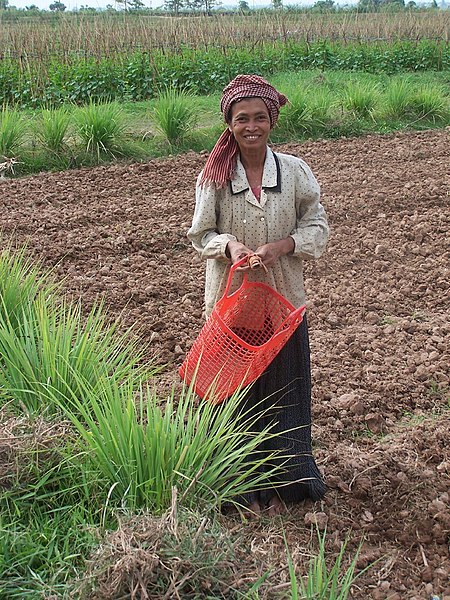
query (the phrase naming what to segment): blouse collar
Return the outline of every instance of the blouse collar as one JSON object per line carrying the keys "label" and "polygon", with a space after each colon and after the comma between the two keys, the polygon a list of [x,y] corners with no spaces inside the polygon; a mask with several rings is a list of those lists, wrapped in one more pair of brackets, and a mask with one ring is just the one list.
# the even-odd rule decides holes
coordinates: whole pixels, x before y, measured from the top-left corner
{"label": "blouse collar", "polygon": [[[262,188],[265,190],[269,190],[275,192],[281,192],[281,171],[279,161],[275,153],[267,146],[266,156],[264,166],[262,182]],[[233,195],[249,190],[249,184],[246,175],[244,166],[243,166],[239,156],[238,156],[234,179],[230,180],[231,192]]]}

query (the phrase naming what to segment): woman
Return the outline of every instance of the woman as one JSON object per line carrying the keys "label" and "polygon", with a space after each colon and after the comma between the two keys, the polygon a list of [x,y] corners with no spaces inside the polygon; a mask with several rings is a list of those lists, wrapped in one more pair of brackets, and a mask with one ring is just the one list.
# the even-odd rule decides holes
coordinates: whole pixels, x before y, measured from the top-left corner
{"label": "woman", "polygon": [[[221,108],[227,127],[212,151],[197,181],[195,213],[188,237],[202,258],[207,259],[205,296],[206,316],[210,314],[215,303],[222,296],[228,277],[229,267],[246,256],[258,255],[265,268],[249,270],[248,279],[262,281],[273,287],[297,308],[305,302],[302,267],[302,260],[318,258],[324,250],[329,235],[325,211],[320,202],[319,185],[306,163],[297,157],[273,152],[267,145],[270,132],[277,122],[280,109],[288,99],[261,77],[253,75],[238,75],[223,91]],[[307,324],[305,319],[268,368],[253,385],[245,400],[248,407],[256,406],[258,411],[270,407],[270,412],[260,419],[260,427],[266,426],[269,420],[278,422],[274,431],[291,431],[287,434],[268,440],[266,450],[282,450],[288,458],[282,476],[284,484],[274,488],[256,491],[244,499],[251,511],[257,514],[264,510],[271,516],[282,512],[287,502],[297,502],[308,497],[317,500],[323,496],[326,488],[312,455],[311,444],[311,392],[310,357]],[[234,286],[240,286],[242,274],[235,274]]]}

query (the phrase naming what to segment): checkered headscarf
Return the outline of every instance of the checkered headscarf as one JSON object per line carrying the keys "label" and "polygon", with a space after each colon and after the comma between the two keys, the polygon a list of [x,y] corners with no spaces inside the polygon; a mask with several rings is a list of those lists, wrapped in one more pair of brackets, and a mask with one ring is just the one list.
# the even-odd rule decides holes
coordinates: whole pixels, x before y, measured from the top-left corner
{"label": "checkered headscarf", "polygon": [[[266,105],[269,113],[271,128],[275,127],[278,117],[280,108],[286,104],[288,99],[263,78],[256,75],[239,75],[224,88],[221,103],[221,108],[225,121],[229,123],[232,104],[243,99],[256,97],[262,99]],[[215,184],[217,188],[225,187],[227,183],[233,176],[236,166],[239,147],[232,133],[227,128],[222,134],[211,152],[202,173],[200,184],[209,183]]]}

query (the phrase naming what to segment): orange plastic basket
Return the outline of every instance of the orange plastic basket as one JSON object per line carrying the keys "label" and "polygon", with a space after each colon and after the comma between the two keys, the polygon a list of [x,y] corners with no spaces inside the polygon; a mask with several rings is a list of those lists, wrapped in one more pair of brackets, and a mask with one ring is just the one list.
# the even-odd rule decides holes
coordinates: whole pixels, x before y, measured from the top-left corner
{"label": "orange plastic basket", "polygon": [[306,309],[304,305],[297,309],[281,295],[268,285],[260,282],[249,282],[245,273],[241,285],[236,291],[229,295],[233,275],[236,269],[247,260],[244,259],[231,267],[225,291],[222,297],[216,304],[210,316],[198,335],[179,370],[180,377],[189,385],[193,381],[193,390],[202,398],[206,398],[218,404],[231,395],[239,388],[244,387],[257,379],[280,351],[301,322]]}

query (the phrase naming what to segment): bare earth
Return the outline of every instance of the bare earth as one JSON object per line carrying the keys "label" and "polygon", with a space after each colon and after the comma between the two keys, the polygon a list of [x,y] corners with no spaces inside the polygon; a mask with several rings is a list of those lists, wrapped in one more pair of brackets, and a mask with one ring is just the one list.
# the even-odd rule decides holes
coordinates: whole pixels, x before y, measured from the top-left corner
{"label": "bare earth", "polygon": [[[305,266],[313,363],[315,452],[330,489],[324,502],[293,507],[285,522],[290,547],[306,548],[311,534],[312,512],[326,530],[331,553],[350,532],[350,552],[354,551],[363,535],[365,540],[359,566],[380,559],[355,585],[352,598],[428,599],[433,594],[450,600],[450,440],[449,379],[450,337],[449,303],[450,229],[450,131],[446,130],[315,142],[277,147],[306,159],[319,179],[333,234],[324,258]],[[194,208],[193,183],[207,156],[193,154],[140,164],[99,167],[0,182],[0,244],[27,242],[31,252],[65,279],[65,288],[88,308],[98,296],[105,299],[111,317],[119,317],[125,326],[138,324],[143,341],[150,344],[147,356],[167,365],[160,380],[161,390],[178,383],[177,368],[202,325],[203,265],[185,238]],[[273,544],[274,521],[244,524],[253,540],[253,550],[277,564],[285,550],[281,534]]]}

